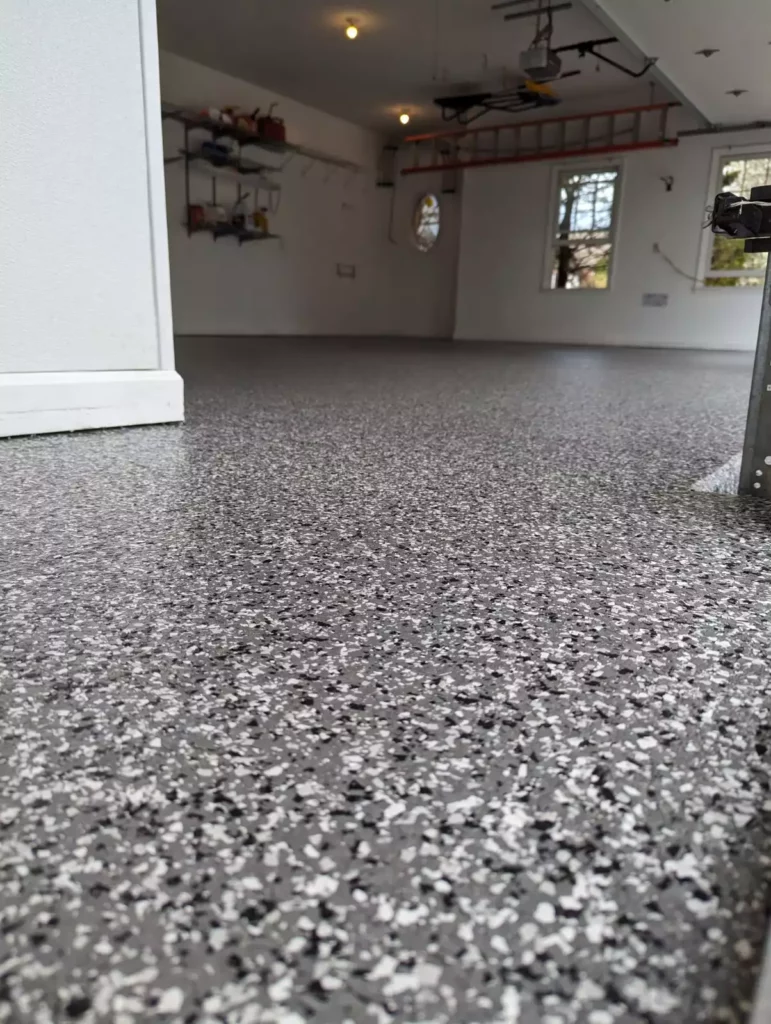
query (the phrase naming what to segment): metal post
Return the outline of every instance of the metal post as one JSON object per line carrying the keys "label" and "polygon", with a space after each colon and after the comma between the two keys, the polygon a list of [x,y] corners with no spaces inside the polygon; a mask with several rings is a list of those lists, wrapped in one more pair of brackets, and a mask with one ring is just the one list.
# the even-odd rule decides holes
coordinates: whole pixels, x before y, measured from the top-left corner
{"label": "metal post", "polygon": [[748,415],[739,485],[739,494],[771,499],[771,255],[766,272],[759,333],[752,380]]}

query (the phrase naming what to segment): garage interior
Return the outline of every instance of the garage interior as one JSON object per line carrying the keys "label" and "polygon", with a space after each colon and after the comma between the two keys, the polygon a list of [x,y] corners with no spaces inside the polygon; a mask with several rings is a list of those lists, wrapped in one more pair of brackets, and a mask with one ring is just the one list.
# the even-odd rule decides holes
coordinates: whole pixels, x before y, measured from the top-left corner
{"label": "garage interior", "polygon": [[5,125],[0,197],[5,252],[0,253],[0,597],[0,1022],[252,1024],[769,1024],[771,1008],[764,962],[771,863],[768,674],[770,504],[736,489],[768,257],[709,229],[715,195],[771,185],[770,28],[766,0],[742,0],[741,13],[717,0],[370,0],[361,9],[303,0],[73,0],[11,0],[0,48],[0,120]]}

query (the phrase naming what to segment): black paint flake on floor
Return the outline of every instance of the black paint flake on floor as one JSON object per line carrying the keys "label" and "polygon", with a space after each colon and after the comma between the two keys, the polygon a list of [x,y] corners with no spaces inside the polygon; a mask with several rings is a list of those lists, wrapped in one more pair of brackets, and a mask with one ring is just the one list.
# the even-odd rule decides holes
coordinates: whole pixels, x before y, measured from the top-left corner
{"label": "black paint flake on floor", "polygon": [[741,446],[750,356],[397,342],[180,341],[188,407],[187,425],[5,441],[0,444],[2,636],[0,640],[0,1021],[229,1024],[678,1024],[744,1021],[761,955],[771,866],[769,677],[769,512],[764,505],[690,490]]}

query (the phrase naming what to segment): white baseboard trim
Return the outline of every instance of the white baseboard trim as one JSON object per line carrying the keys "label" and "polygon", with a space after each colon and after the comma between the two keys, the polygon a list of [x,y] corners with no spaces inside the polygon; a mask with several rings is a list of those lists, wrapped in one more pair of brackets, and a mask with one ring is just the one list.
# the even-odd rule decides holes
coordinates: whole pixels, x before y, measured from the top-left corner
{"label": "white baseboard trim", "polygon": [[127,426],[180,422],[184,419],[183,380],[174,370],[125,370],[119,371],[16,373],[0,373],[0,437]]}

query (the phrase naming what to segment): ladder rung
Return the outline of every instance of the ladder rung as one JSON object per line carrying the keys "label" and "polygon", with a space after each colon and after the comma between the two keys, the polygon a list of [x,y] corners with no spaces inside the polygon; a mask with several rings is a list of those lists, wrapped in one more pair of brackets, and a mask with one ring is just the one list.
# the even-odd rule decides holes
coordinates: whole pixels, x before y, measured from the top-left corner
{"label": "ladder rung", "polygon": [[640,141],[641,133],[641,115],[638,111],[634,116],[633,131],[633,141],[636,143]]}

